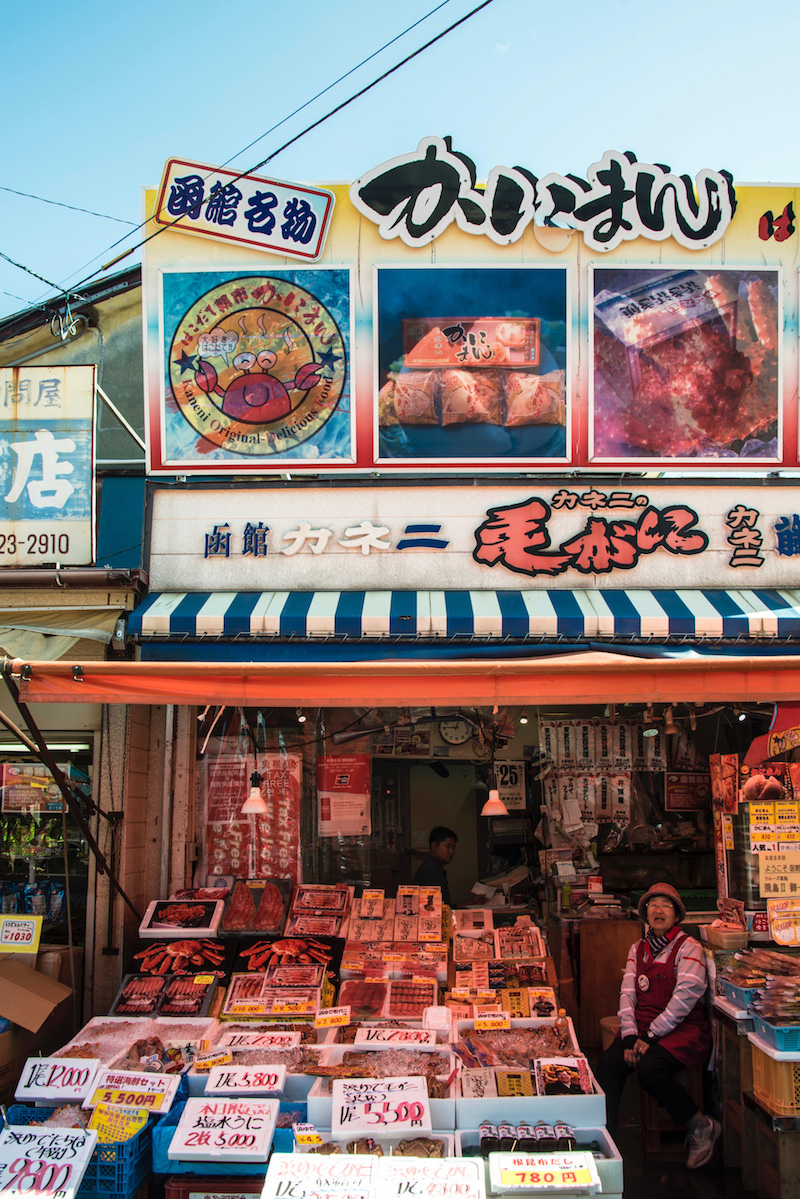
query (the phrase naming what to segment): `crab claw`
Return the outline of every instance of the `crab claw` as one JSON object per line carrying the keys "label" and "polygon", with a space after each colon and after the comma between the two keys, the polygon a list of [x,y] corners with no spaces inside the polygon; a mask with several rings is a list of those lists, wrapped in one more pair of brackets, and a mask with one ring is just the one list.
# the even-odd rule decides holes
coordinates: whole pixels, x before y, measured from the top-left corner
{"label": "crab claw", "polygon": [[311,363],[300,367],[296,374],[294,382],[294,388],[305,391],[309,390],[318,384],[321,380],[318,363]]}
{"label": "crab claw", "polygon": [[196,382],[201,391],[208,393],[217,390],[218,378],[217,373],[212,364],[200,358],[195,375]]}

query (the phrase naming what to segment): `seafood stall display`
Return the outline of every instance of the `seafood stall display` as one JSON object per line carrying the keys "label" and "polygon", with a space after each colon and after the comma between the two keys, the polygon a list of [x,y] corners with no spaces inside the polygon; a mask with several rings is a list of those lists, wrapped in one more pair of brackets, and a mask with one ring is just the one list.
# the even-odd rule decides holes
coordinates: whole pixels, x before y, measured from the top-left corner
{"label": "seafood stall display", "polygon": [[149,906],[139,927],[140,938],[151,939],[172,937],[179,938],[213,938],[219,928],[225,904],[220,900],[209,901],[175,900],[154,900]]}
{"label": "seafood stall display", "polygon": [[220,925],[222,934],[252,932],[280,934],[283,928],[292,889],[291,879],[268,879],[237,880],[233,889]]}

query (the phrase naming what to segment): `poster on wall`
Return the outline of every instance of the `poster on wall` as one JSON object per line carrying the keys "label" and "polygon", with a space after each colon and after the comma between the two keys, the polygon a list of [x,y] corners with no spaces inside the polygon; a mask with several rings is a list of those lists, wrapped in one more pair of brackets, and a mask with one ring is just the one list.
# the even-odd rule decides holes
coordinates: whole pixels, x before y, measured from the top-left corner
{"label": "poster on wall", "polygon": [[165,463],[177,468],[228,466],[246,472],[297,460],[322,464],[354,460],[350,382],[350,329],[351,281],[348,267],[261,271],[165,271],[160,274],[161,304],[162,398],[159,427],[149,431]]}
{"label": "poster on wall", "polygon": [[567,274],[563,268],[519,267],[514,268],[440,267],[386,268],[377,269],[376,331],[377,459],[443,461],[455,459],[511,460],[537,458],[563,461],[568,456]]}
{"label": "poster on wall", "polygon": [[290,878],[295,885],[299,880],[300,842],[300,802],[302,782],[302,759],[299,755],[284,753],[266,753],[258,757],[257,768],[261,778],[260,789],[268,810],[264,815],[242,816],[241,808],[248,793],[253,762],[241,755],[222,755],[205,764],[207,871],[209,876],[269,877]]}
{"label": "poster on wall", "polygon": [[63,799],[51,773],[46,767],[37,763],[29,763],[24,765],[5,763],[0,766],[0,809],[4,814],[25,813],[60,812],[63,808]]}
{"label": "poster on wall", "polygon": [[704,811],[708,810],[711,794],[711,781],[708,773],[678,772],[668,771],[665,776],[665,811]]}
{"label": "poster on wall", "polygon": [[593,318],[590,452],[594,461],[652,459],[689,460],[747,459],[776,462],[780,457],[779,398],[781,312],[778,270],[711,268],[632,267],[628,265],[593,269]]}
{"label": "poster on wall", "polygon": [[344,836],[371,836],[371,806],[370,759],[368,755],[355,754],[321,758],[317,763],[318,833],[320,837]]}

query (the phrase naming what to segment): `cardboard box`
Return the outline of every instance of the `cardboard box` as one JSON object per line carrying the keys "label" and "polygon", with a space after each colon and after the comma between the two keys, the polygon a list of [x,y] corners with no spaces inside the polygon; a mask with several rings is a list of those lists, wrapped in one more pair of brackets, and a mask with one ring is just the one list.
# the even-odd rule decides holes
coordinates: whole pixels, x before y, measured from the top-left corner
{"label": "cardboard box", "polygon": [[21,1071],[27,1058],[39,1053],[47,1053],[63,1044],[69,1037],[73,1019],[71,988],[8,956],[0,957],[0,1015],[11,1021],[15,1026],[0,1035],[0,1102],[6,1102],[12,1098]]}
{"label": "cardboard box", "polygon": [[[70,951],[69,946],[40,943],[39,949],[35,967],[37,971],[56,981],[60,982],[71,988],[72,984],[70,961]],[[72,953],[74,965],[76,987],[80,992],[82,979],[83,946],[73,946]]]}

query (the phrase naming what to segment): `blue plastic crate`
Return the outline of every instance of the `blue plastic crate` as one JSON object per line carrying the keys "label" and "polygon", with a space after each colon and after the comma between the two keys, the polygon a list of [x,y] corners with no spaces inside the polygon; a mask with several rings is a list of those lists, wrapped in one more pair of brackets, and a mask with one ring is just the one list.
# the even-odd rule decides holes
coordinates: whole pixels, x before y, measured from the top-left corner
{"label": "blue plastic crate", "polygon": [[780,1026],[770,1023],[759,1016],[757,1012],[751,1011],[754,1024],[754,1032],[775,1049],[784,1052],[800,1052],[800,1024],[796,1025]]}
{"label": "blue plastic crate", "polygon": [[[113,1143],[98,1143],[93,1153],[77,1193],[77,1199],[129,1199],[149,1172],[151,1163],[151,1120],[144,1128],[127,1142]],[[56,1109],[21,1105],[13,1105],[8,1108],[7,1121],[11,1124],[25,1125],[47,1119]]]}
{"label": "blue plastic crate", "polygon": [[749,1004],[753,1002],[759,995],[760,988],[750,987],[741,987],[734,984],[723,978],[721,981],[725,995],[739,1010],[747,1010]]}
{"label": "blue plastic crate", "polygon": [[[168,1158],[168,1150],[185,1102],[175,1102],[169,1112],[159,1119],[153,1127],[152,1144],[152,1169],[154,1174],[161,1175],[201,1174],[209,1176],[229,1175],[234,1176],[265,1175],[267,1163],[230,1163],[216,1164],[212,1162],[180,1161]],[[272,1148],[280,1152],[291,1152],[293,1147],[293,1134],[291,1128],[276,1128],[273,1137]],[[288,1113],[294,1123],[304,1123],[307,1119],[307,1104],[303,1102],[286,1102],[280,1104],[280,1113]]]}

